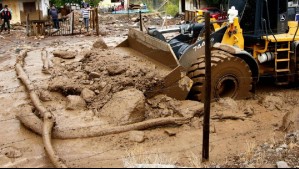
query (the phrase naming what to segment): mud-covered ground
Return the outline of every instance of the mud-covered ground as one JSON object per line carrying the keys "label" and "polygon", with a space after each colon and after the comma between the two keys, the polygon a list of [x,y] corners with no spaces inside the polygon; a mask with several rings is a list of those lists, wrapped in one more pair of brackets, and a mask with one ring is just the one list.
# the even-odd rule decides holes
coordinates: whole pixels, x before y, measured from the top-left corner
{"label": "mud-covered ground", "polygon": [[[53,147],[69,167],[127,167],[138,163],[163,164],[170,164],[178,166],[195,167],[276,167],[276,162],[285,161],[291,167],[299,166],[298,160],[299,133],[291,132],[295,125],[289,123],[288,118],[284,118],[286,114],[298,113],[298,99],[299,93],[296,88],[280,88],[269,83],[267,79],[259,84],[257,92],[251,99],[239,101],[224,99],[212,104],[210,163],[201,164],[202,134],[202,104],[190,101],[179,101],[162,95],[152,98],[148,97],[145,93],[158,83],[170,71],[138,57],[142,54],[114,47],[126,38],[128,25],[122,17],[107,16],[102,21],[102,37],[80,35],[63,37],[26,37],[24,30],[12,31],[12,35],[0,34],[0,104],[1,108],[0,113],[0,167],[53,167],[45,153],[41,137],[24,127],[16,118],[17,114],[27,110],[32,104],[25,89],[17,78],[14,67],[19,51],[26,49],[30,49],[24,68],[33,84],[45,107],[55,115],[58,128],[71,129],[86,126],[100,125],[104,128],[134,121],[141,121],[163,117],[183,117],[192,115],[190,122],[181,126],[164,126],[157,128],[152,128],[138,133],[130,132],[107,136],[81,139],[53,140]],[[130,110],[128,105],[137,107],[138,112],[144,112],[143,118],[126,119],[119,115],[120,110]],[[47,51],[53,63],[53,68],[49,69],[49,74],[42,71],[43,63],[41,57],[41,53]],[[64,59],[52,56],[55,51],[67,51],[74,54],[75,59]],[[83,99],[83,104],[69,104],[68,96],[77,96]],[[93,44],[102,38],[109,48],[101,46],[95,48]]]}

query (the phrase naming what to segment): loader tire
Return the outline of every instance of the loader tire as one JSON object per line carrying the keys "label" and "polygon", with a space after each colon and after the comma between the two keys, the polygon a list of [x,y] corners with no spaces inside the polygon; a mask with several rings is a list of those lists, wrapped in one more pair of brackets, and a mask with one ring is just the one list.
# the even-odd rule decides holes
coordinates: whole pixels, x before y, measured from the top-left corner
{"label": "loader tire", "polygon": [[[250,92],[252,89],[252,83],[253,83],[251,70],[245,61],[226,52],[218,50],[213,50],[211,55],[212,65],[212,83],[211,87],[212,95],[212,101],[216,101],[221,98],[229,97],[235,99],[244,99],[250,96]],[[204,55],[198,59],[198,61],[191,66],[188,72],[188,76],[193,80],[194,84],[188,97],[193,100],[204,101],[205,89],[205,68]]]}

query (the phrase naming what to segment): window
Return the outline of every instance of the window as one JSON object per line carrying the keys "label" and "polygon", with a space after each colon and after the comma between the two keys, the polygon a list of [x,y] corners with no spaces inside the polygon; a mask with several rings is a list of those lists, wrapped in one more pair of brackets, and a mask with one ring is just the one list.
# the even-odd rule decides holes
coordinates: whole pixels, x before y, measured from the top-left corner
{"label": "window", "polygon": [[26,13],[31,13],[36,11],[36,9],[35,2],[24,2],[23,5],[25,14]]}

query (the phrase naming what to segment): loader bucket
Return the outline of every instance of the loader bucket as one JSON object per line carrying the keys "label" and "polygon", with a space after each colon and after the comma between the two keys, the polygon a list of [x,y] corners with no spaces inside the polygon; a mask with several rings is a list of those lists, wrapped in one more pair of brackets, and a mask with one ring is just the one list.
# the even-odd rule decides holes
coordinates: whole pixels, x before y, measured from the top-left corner
{"label": "loader bucket", "polygon": [[186,99],[193,84],[192,80],[186,76],[186,73],[184,68],[180,66],[179,62],[174,53],[170,45],[166,42],[160,40],[149,35],[145,33],[134,29],[129,30],[128,38],[123,42],[116,47],[117,50],[121,50],[123,52],[129,51],[134,53],[134,57],[135,56],[141,57],[155,64],[160,70],[166,71],[166,75],[164,78],[162,83],[158,85],[153,87],[152,90],[146,92],[145,95],[148,97],[152,97],[159,94],[164,94],[179,100],[183,100]]}
{"label": "loader bucket", "polygon": [[123,42],[116,47],[127,47],[139,52],[147,56],[149,60],[155,61],[163,65],[172,69],[177,68],[175,67],[179,66],[179,62],[174,53],[170,45],[166,42],[164,42],[145,33],[134,29],[130,29],[129,31],[128,38]]}

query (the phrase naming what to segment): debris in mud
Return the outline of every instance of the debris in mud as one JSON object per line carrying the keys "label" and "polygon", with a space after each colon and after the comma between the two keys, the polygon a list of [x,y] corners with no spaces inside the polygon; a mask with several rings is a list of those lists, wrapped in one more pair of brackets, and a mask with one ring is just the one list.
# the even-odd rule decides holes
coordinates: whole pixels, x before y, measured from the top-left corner
{"label": "debris in mud", "polygon": [[170,116],[175,117],[175,116],[188,118],[196,116],[200,116],[203,114],[203,110],[204,106],[203,104],[199,102],[186,100],[184,101],[178,101],[165,95],[159,95],[157,96],[152,98],[148,100],[147,101],[147,115],[146,113],[147,118],[152,119],[150,118],[166,117]]}
{"label": "debris in mud", "polygon": [[281,128],[283,131],[292,132],[299,130],[299,107],[295,107],[295,108],[288,112],[287,112],[283,118],[283,119],[282,123]]}
{"label": "debris in mud", "polygon": [[299,154],[299,143],[297,139],[299,135],[297,130],[297,132],[287,134],[286,138],[284,139],[275,140],[263,143],[263,144],[253,147],[245,153],[241,153],[241,156],[231,157],[234,159],[228,159],[230,162],[220,167],[225,168],[232,168],[230,167],[239,168],[246,168],[250,167],[259,168],[267,168],[265,167],[278,168],[282,167],[285,168],[293,168],[299,165],[299,160],[298,162]]}
{"label": "debris in mud", "polygon": [[99,110],[112,98],[115,93],[132,88],[134,88],[143,92],[151,90],[153,86],[161,81],[166,74],[166,71],[157,69],[152,63],[146,62],[144,60],[121,53],[114,50],[109,50],[105,51],[99,50],[93,51],[85,51],[83,54],[83,59],[79,62],[75,62],[62,66],[58,65],[53,69],[55,70],[49,82],[48,89],[52,92],[59,92],[65,96],[72,95],[80,95],[83,89],[86,88],[94,92],[96,95],[90,103],[86,106]]}
{"label": "debris in mud", "polygon": [[244,112],[244,114],[248,117],[252,117],[255,113],[254,107],[249,105],[246,105],[246,106],[243,112]]}
{"label": "debris in mud", "polygon": [[262,101],[262,105],[266,108],[271,111],[276,110],[276,109],[281,110],[284,104],[284,102],[282,98],[277,96],[266,96]]}
{"label": "debris in mud", "polygon": [[114,76],[119,75],[126,72],[126,68],[127,69],[125,65],[114,65],[107,67],[107,70],[110,76]]}
{"label": "debris in mud", "polygon": [[20,149],[13,147],[9,147],[5,148],[1,150],[1,154],[2,154],[9,158],[18,158],[23,156],[23,154],[20,150]]}

